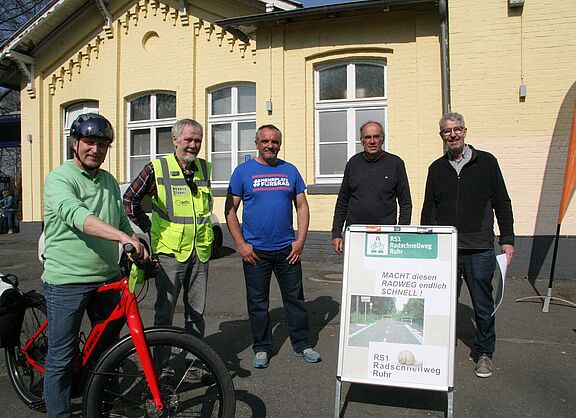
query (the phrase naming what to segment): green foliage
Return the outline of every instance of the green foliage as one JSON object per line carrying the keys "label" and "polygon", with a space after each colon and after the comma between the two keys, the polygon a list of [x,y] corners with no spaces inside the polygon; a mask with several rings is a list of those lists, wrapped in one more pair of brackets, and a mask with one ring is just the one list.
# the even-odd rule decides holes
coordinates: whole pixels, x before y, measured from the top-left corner
{"label": "green foliage", "polygon": [[418,323],[422,324],[424,316],[424,299],[419,299],[413,298],[408,301],[405,305],[402,314],[408,316],[412,316],[412,321]]}

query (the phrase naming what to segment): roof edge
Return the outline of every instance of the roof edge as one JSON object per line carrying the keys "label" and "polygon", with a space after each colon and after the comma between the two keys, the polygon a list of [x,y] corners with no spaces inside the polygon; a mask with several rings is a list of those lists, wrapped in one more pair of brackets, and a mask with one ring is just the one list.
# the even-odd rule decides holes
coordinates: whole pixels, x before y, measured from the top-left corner
{"label": "roof edge", "polygon": [[263,23],[274,22],[301,17],[308,17],[318,15],[332,14],[340,12],[383,8],[387,8],[391,6],[397,6],[427,3],[432,3],[437,4],[437,0],[371,0],[367,1],[357,1],[327,5],[316,6],[293,10],[273,12],[262,14],[233,18],[219,20],[214,22],[225,29],[232,27],[251,25],[257,25]]}
{"label": "roof edge", "polygon": [[29,33],[35,28],[42,23],[42,21],[68,0],[54,0],[52,3],[48,4],[29,21],[11,36],[4,44],[0,46],[1,56],[0,58],[5,56],[5,53],[11,50]]}

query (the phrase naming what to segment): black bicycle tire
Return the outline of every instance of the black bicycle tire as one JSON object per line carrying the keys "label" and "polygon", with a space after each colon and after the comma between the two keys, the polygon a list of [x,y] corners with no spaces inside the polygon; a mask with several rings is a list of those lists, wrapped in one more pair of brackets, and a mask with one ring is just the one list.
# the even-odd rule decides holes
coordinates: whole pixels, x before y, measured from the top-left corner
{"label": "black bicycle tire", "polygon": [[[214,384],[218,385],[220,394],[219,411],[219,418],[234,418],[236,402],[235,397],[235,391],[230,374],[223,362],[216,352],[203,341],[187,333],[170,330],[159,330],[147,329],[145,333],[148,346],[152,348],[157,345],[164,345],[186,349],[203,361],[212,372],[215,378]],[[103,415],[101,410],[103,391],[108,382],[108,377],[113,370],[128,357],[134,353],[135,349],[132,339],[127,339],[121,343],[111,348],[102,356],[89,378],[84,390],[83,403],[83,417],[88,418],[99,418]]]}
{"label": "black bicycle tire", "polygon": [[[18,363],[26,361],[20,353],[21,344],[26,343],[33,334],[42,324],[47,317],[46,301],[42,295],[34,292],[25,295],[28,305],[24,314],[23,322],[20,341],[18,346],[5,347],[5,361],[8,375],[11,383],[19,398],[29,407],[36,410],[42,410],[45,408],[43,395],[43,374],[27,364],[31,372],[36,373],[42,376],[37,387],[40,391],[40,394],[32,392],[19,373]],[[37,350],[33,355],[39,355],[35,359],[40,366],[44,366],[44,362],[47,352],[47,337],[45,336]],[[32,316],[34,322],[28,326],[25,322],[30,316],[30,312],[33,312]]]}

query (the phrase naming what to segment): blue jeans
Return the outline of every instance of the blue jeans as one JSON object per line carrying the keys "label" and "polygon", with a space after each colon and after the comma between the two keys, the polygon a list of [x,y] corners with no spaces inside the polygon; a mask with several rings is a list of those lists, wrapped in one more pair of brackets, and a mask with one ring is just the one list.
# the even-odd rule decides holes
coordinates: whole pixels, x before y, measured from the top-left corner
{"label": "blue jeans", "polygon": [[12,210],[6,210],[5,212],[6,220],[7,218],[8,231],[13,231],[15,228],[15,216],[16,212]]}
{"label": "blue jeans", "polygon": [[496,335],[495,332],[495,318],[492,314],[494,307],[494,299],[492,293],[493,290],[492,281],[496,265],[495,251],[491,249],[489,250],[459,250],[458,257],[458,298],[459,298],[463,280],[466,282],[471,298],[475,314],[476,330],[476,334],[474,342],[475,352],[475,356],[486,355],[491,359],[495,350]]}
{"label": "blue jeans", "polygon": [[108,317],[119,300],[120,296],[118,292],[106,292],[99,294],[95,292],[102,283],[74,285],[52,285],[45,282],[44,289],[47,304],[48,326],[48,352],[45,363],[44,390],[44,397],[49,418],[71,418],[71,405],[73,370],[73,361],[77,351],[78,343],[78,337],[85,311],[87,312],[92,325],[102,321]]}
{"label": "blue jeans", "polygon": [[290,264],[285,258],[291,253],[291,246],[275,251],[268,251],[254,250],[260,259],[256,266],[243,262],[246,287],[248,312],[253,335],[253,352],[263,351],[271,354],[272,348],[272,331],[269,310],[269,297],[271,276],[273,271],[276,277],[281,291],[290,339],[294,350],[300,352],[307,348],[310,348],[308,315],[306,310],[303,292],[301,263]]}

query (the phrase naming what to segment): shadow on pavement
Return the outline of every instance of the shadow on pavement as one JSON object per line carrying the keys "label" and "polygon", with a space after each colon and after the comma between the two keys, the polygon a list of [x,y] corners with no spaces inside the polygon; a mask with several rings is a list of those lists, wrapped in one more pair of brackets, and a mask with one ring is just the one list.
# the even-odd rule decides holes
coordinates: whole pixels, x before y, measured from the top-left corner
{"label": "shadow on pavement", "polygon": [[213,260],[225,257],[233,254],[237,252],[232,248],[225,246],[220,246],[222,247],[217,247],[213,248],[213,252],[211,258],[211,260]]}
{"label": "shadow on pavement", "polygon": [[235,393],[237,402],[241,402],[249,406],[252,413],[251,417],[267,417],[267,409],[265,404],[263,400],[252,394],[244,390],[236,390]]}
{"label": "shadow on pavement", "polygon": [[[218,352],[225,363],[233,378],[246,378],[252,376],[252,371],[241,367],[240,353],[252,346],[252,335],[249,319],[225,321],[220,323],[218,332],[206,337],[205,341],[212,347],[219,347]],[[329,296],[319,296],[315,300],[306,302],[306,307],[309,314],[311,344],[316,345],[320,332],[339,312],[340,304]],[[270,310],[273,344],[272,358],[276,355],[289,337],[283,308],[279,307]],[[267,417],[266,407],[262,399],[247,391],[236,390],[237,401],[246,404],[251,411],[253,417]]]}
{"label": "shadow on pavement", "polygon": [[[206,342],[213,347],[221,347],[219,353],[235,377],[245,378],[251,375],[251,371],[241,367],[239,354],[252,345],[252,334],[249,319],[222,321],[219,326],[219,332],[206,337]],[[330,296],[319,296],[315,300],[306,302],[306,307],[309,315],[310,327],[310,339],[313,346],[317,344],[319,335],[322,330],[339,312],[341,305]],[[274,308],[270,312],[273,346],[271,358],[276,355],[289,337],[283,308]]]}
{"label": "shadow on pavement", "polygon": [[476,330],[474,319],[474,310],[470,307],[462,303],[458,303],[457,307],[456,328],[456,338],[463,342],[470,350],[471,357],[474,353],[474,341]]}
{"label": "shadow on pavement", "polygon": [[427,391],[421,390],[384,386],[368,385],[352,383],[346,395],[342,408],[340,412],[340,416],[344,416],[349,403],[364,403],[374,405],[380,405],[390,407],[396,407],[404,409],[435,411],[446,411],[447,407],[447,396],[446,392]]}

